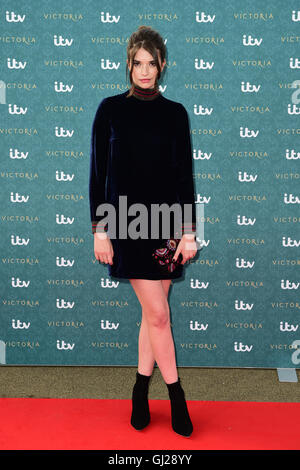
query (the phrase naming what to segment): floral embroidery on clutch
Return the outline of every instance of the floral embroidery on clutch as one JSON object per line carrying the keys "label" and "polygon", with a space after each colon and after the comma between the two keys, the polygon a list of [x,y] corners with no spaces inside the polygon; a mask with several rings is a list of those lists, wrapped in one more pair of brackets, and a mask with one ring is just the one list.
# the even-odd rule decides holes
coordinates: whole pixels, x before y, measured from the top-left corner
{"label": "floral embroidery on clutch", "polygon": [[177,265],[181,264],[182,258],[182,254],[180,253],[176,261],[171,261],[176,251],[178,245],[180,241],[180,239],[171,238],[166,240],[163,247],[155,249],[152,255],[154,259],[162,269],[168,272],[172,272],[176,269]]}

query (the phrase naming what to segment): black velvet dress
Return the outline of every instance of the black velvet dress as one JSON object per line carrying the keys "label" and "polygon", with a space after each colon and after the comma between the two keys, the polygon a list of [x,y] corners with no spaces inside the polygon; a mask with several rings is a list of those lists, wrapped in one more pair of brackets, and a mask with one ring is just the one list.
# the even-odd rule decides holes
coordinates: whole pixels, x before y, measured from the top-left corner
{"label": "black velvet dress", "polygon": [[[107,232],[111,240],[114,253],[112,265],[107,264],[110,277],[131,279],[132,278],[157,280],[162,279],[174,279],[183,276],[183,264],[171,261],[183,233],[195,233],[196,217],[191,145],[188,116],[184,106],[163,96],[158,89],[144,89],[135,84],[133,95],[127,98],[129,91],[102,99],[97,109],[92,127],[90,157],[89,196],[92,231]],[[153,238],[151,231],[151,205],[165,203],[170,207],[176,202],[183,209],[180,223],[181,233],[177,229],[178,215],[171,211],[168,237],[162,230],[162,215],[159,221],[158,238]],[[130,212],[129,207],[135,203],[143,204],[147,210],[148,228],[146,237],[134,238],[124,234],[124,227],[128,229],[130,224],[139,216],[141,212]],[[108,212],[99,214],[97,207],[104,203],[109,203],[115,210],[115,232],[110,237],[110,225],[105,218]],[[184,212],[184,204],[189,205],[190,211]],[[123,236],[119,232],[121,223]],[[119,197],[123,197],[122,207]],[[118,217],[122,214],[122,224]]]}

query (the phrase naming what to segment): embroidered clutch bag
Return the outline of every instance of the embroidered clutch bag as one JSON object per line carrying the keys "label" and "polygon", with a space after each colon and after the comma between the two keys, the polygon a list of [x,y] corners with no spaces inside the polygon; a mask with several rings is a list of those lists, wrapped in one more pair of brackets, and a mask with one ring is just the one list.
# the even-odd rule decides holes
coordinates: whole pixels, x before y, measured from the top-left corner
{"label": "embroidered clutch bag", "polygon": [[183,258],[181,252],[175,261],[171,261],[175,253],[180,240],[181,239],[172,238],[164,241],[163,246],[154,250],[152,256],[154,260],[161,269],[163,271],[169,272],[173,272],[181,262]]}

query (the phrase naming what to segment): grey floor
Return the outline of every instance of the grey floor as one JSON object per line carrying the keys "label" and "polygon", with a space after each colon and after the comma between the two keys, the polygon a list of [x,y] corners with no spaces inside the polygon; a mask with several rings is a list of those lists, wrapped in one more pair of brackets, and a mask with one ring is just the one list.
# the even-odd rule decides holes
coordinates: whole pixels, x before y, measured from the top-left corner
{"label": "grey floor", "polygon": [[[0,397],[17,398],[21,397],[38,398],[77,398],[130,399],[135,378],[136,367],[58,367],[0,366]],[[248,401],[269,402],[300,402],[300,372],[297,368],[298,382],[293,383],[285,382],[279,382],[276,369],[246,369],[200,368],[184,368],[178,367],[178,374],[188,400]],[[155,367],[148,394],[150,399],[168,399],[167,389],[158,368]]]}

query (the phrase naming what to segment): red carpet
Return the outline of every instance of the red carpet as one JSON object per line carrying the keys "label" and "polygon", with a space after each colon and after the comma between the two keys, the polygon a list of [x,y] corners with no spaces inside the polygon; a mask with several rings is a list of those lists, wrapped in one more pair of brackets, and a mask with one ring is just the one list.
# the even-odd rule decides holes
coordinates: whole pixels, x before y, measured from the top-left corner
{"label": "red carpet", "polygon": [[182,450],[215,450],[300,450],[299,428],[300,416],[300,404],[296,403],[219,402],[213,401],[188,401],[189,410],[195,430],[189,439],[176,434],[171,428],[169,402],[165,400],[150,400],[151,423],[143,431],[137,431],[130,426],[131,400],[57,399],[37,399],[1,398],[0,403],[0,450]]}

